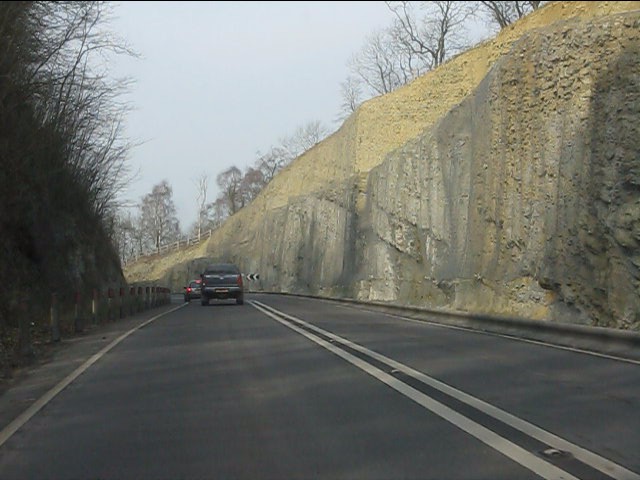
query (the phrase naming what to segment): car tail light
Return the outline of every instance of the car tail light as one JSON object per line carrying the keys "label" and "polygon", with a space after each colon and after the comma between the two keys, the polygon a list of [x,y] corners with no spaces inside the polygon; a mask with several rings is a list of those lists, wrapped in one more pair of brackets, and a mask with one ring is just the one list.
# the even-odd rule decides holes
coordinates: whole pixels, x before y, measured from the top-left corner
{"label": "car tail light", "polygon": [[244,286],[243,285],[242,276],[241,274],[237,276],[237,285],[240,287]]}
{"label": "car tail light", "polygon": [[191,287],[188,287],[187,290],[187,292],[191,292],[192,291]]}

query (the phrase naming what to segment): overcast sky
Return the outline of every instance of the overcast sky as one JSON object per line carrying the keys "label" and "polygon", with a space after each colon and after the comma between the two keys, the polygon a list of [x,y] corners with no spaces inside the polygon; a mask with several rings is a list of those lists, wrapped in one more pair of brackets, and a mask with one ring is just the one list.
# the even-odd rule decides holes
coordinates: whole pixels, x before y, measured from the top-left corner
{"label": "overcast sky", "polygon": [[141,59],[121,58],[114,64],[114,76],[131,76],[136,82],[128,98],[134,109],[127,117],[126,132],[129,138],[143,143],[130,152],[130,166],[140,173],[123,197],[135,203],[164,178],[172,185],[181,228],[185,231],[197,218],[195,178],[203,172],[210,176],[209,202],[217,196],[216,175],[232,165],[244,169],[255,161],[257,150],[264,152],[308,121],[320,120],[334,131],[339,126],[335,121],[341,105],[340,84],[348,76],[347,61],[362,46],[367,35],[391,23],[391,14],[382,2],[124,2],[116,5],[112,30],[129,43],[141,55]]}

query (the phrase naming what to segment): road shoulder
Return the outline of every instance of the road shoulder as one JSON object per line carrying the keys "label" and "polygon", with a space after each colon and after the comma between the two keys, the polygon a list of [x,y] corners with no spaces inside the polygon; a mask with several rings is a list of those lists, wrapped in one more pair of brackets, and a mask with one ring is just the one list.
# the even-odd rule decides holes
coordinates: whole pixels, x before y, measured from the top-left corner
{"label": "road shoulder", "polygon": [[100,325],[83,334],[65,339],[49,348],[47,353],[34,364],[16,371],[13,378],[3,383],[0,389],[0,431],[4,428],[35,402],[89,359],[119,337],[153,317],[166,313],[175,308],[177,304],[170,304],[158,307],[121,320]]}

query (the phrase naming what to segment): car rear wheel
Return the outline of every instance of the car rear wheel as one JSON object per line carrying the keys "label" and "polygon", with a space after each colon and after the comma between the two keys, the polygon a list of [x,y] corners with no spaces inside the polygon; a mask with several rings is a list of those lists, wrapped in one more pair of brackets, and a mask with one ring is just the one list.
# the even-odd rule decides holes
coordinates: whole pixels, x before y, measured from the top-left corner
{"label": "car rear wheel", "polygon": [[238,298],[237,297],[236,302],[239,305],[243,305],[244,303],[244,302],[243,298]]}

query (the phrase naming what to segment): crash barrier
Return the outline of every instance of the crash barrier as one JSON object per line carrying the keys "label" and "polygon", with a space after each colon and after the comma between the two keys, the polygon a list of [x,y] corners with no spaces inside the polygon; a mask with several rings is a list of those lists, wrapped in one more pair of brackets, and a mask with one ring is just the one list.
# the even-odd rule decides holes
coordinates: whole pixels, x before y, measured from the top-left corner
{"label": "crash barrier", "polygon": [[124,265],[131,264],[143,259],[147,260],[160,257],[169,253],[181,250],[200,243],[210,238],[215,230],[216,229],[210,229],[195,236],[184,236],[161,246],[156,249],[149,249],[142,253],[137,253],[131,257],[125,258],[122,259]]}
{"label": "crash barrier", "polygon": [[499,335],[505,337],[549,344],[570,349],[582,350],[636,361],[640,361],[640,332],[595,326],[564,323],[554,321],[519,318],[415,306],[408,306],[389,303],[317,295],[264,291],[263,293],[327,300],[339,303],[356,305],[360,308],[368,309],[396,316],[478,332]]}
{"label": "crash barrier", "polygon": [[[59,342],[63,333],[82,333],[86,327],[118,320],[148,309],[171,303],[171,289],[152,285],[130,285],[95,289],[89,293],[77,291],[71,296],[64,297],[55,292],[50,295],[49,322],[50,338],[52,342]],[[25,338],[24,342],[29,342],[29,338]]]}

